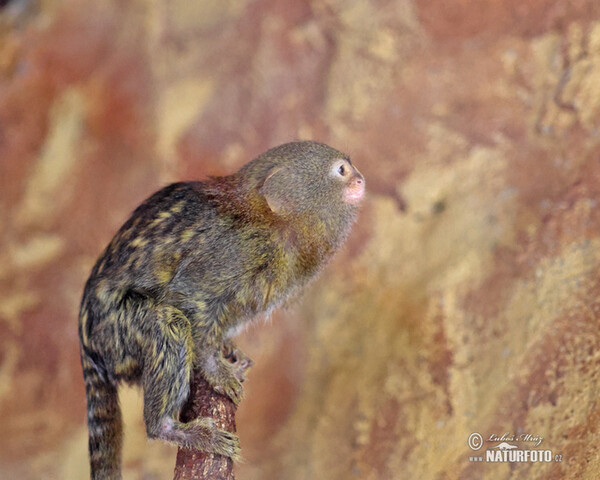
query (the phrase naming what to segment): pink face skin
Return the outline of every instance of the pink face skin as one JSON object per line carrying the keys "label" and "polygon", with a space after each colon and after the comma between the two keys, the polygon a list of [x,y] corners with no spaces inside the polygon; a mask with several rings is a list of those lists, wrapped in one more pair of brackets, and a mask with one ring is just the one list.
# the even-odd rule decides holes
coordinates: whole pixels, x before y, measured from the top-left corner
{"label": "pink face skin", "polygon": [[359,203],[362,199],[364,195],[365,189],[365,183],[363,178],[361,174],[356,170],[356,174],[348,183],[348,184],[344,190],[344,198],[345,202],[351,204],[355,204]]}
{"label": "pink face skin", "polygon": [[332,163],[329,175],[346,184],[343,190],[343,200],[348,204],[357,204],[362,200],[365,190],[365,183],[364,178],[362,175],[347,159],[339,158]]}

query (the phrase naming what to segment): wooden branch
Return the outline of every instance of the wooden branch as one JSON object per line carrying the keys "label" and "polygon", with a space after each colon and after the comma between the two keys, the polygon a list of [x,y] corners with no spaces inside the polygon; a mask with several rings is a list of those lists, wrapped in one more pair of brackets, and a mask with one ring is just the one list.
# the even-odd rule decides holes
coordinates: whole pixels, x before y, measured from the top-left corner
{"label": "wooden branch", "polygon": [[[215,420],[217,427],[232,432],[236,432],[235,421],[236,406],[230,399],[215,392],[197,371],[193,373],[189,398],[181,413],[181,420],[187,422],[198,417],[210,417]],[[194,450],[179,448],[174,475],[174,480],[234,480],[233,465],[233,460],[221,455]]]}

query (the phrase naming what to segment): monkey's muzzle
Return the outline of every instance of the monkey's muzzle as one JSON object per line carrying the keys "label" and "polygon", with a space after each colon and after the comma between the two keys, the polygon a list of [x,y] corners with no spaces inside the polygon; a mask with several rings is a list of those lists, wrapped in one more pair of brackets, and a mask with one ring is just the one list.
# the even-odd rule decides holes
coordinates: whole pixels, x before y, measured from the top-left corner
{"label": "monkey's muzzle", "polygon": [[364,178],[361,173],[355,170],[355,174],[349,181],[344,191],[344,200],[348,203],[355,204],[361,201],[364,195],[365,189],[365,183]]}

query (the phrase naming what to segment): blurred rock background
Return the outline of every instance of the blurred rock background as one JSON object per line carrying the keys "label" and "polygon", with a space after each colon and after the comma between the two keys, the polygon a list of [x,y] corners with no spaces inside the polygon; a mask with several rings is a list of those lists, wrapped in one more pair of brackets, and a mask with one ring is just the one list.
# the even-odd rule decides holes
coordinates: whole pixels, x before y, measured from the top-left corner
{"label": "blurred rock background", "polygon": [[[173,1],[4,0],[0,12],[0,426],[0,479],[82,479],[88,472],[84,396],[79,363],[76,319],[82,287],[98,254],[131,211],[143,199],[167,182],[230,173],[270,146],[297,138],[322,140],[349,153],[367,178],[368,196],[347,247],[300,300],[275,316],[272,324],[251,329],[240,342],[257,363],[246,385],[247,396],[237,415],[246,461],[236,467],[238,479],[595,479],[600,468],[600,341],[598,323],[600,312],[600,3],[596,0],[233,0]],[[171,479],[176,450],[144,439],[141,398],[135,389],[124,389],[121,396],[126,422],[125,479]],[[562,455],[562,463],[487,464],[470,462],[467,438],[472,434],[530,434],[544,437],[541,447]]]}

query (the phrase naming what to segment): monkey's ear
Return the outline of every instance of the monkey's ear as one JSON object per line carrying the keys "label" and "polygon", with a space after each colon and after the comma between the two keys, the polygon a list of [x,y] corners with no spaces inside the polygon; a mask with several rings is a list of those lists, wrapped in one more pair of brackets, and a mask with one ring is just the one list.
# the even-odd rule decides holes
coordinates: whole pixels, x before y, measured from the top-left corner
{"label": "monkey's ear", "polygon": [[289,200],[285,197],[286,187],[286,173],[282,167],[274,167],[269,173],[259,191],[264,197],[270,209],[276,214],[283,214],[290,210],[291,206]]}

